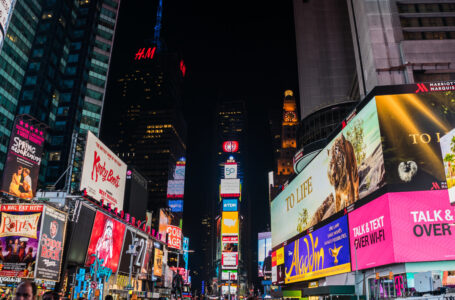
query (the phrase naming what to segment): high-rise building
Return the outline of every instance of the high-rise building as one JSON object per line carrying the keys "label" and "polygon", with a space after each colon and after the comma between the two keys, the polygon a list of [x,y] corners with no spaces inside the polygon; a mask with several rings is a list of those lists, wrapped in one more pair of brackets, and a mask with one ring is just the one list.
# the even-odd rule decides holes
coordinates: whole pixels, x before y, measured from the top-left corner
{"label": "high-rise building", "polygon": [[[72,179],[77,183],[77,177],[80,170],[80,161],[72,161],[71,151],[74,147],[75,135],[84,136],[88,129],[98,136],[99,131],[106,84],[120,0],[71,1],[63,0],[61,1],[20,1],[16,4],[9,30],[10,34],[3,48],[2,56],[7,56],[15,51],[14,63],[9,62],[20,76],[14,76],[16,83],[10,85],[9,90],[20,95],[9,98],[10,103],[18,103],[17,110],[11,106],[10,113],[29,114],[49,126],[45,154],[42,161],[39,180],[41,186],[53,186],[63,174],[74,175]],[[22,75],[24,79],[22,83],[17,81]],[[12,82],[11,78],[5,82]],[[61,180],[62,185],[66,180]]]}
{"label": "high-rise building", "polygon": [[455,79],[455,54],[453,50],[455,46],[455,20],[453,16],[455,12],[455,3],[448,1],[429,0],[425,1],[407,1],[385,0],[373,1],[367,0],[359,1],[347,0],[353,43],[355,51],[357,71],[361,95],[367,95],[375,86],[382,85],[449,80]]}
{"label": "high-rise building", "polygon": [[3,171],[9,139],[10,137],[22,85],[25,73],[27,69],[29,58],[32,52],[32,45],[35,35],[38,23],[41,17],[41,6],[40,2],[32,0],[17,1],[10,20],[10,21],[3,43],[0,55],[0,173]]}
{"label": "high-rise building", "polygon": [[[148,210],[167,206],[167,194],[168,182],[172,177],[177,161],[186,156],[187,127],[181,109],[181,87],[184,75],[182,68],[183,61],[179,59],[177,54],[163,51],[157,54],[155,47],[149,47],[140,49],[131,56],[131,69],[123,74],[117,81],[113,90],[111,102],[117,104],[115,113],[121,112],[119,118],[112,118],[103,125],[103,135],[112,149],[117,153],[120,158],[128,164],[134,165],[148,181],[149,198],[147,206]],[[112,136],[113,131],[117,132],[116,136]]]}
{"label": "high-rise building", "polygon": [[348,9],[346,1],[320,0],[312,0],[306,1],[294,0],[294,13],[298,67],[300,100],[300,115],[302,119],[298,129],[297,140],[297,149],[303,148],[304,146],[325,138],[341,121],[359,98],[359,93],[355,63],[355,58],[350,26]]}

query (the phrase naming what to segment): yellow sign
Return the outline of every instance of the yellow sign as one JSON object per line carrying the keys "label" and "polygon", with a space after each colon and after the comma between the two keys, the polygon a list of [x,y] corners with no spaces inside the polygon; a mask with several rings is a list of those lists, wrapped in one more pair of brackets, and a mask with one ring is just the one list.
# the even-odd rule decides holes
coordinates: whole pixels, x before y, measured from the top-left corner
{"label": "yellow sign", "polygon": [[308,287],[311,288],[315,288],[319,286],[318,283],[320,282],[316,281],[311,281],[313,282],[309,282]]}
{"label": "yellow sign", "polygon": [[276,252],[277,265],[285,264],[284,263],[284,247],[280,247],[282,248],[279,248]]}
{"label": "yellow sign", "polygon": [[155,248],[154,265],[154,276],[160,277],[162,276],[163,260],[163,251]]}
{"label": "yellow sign", "polygon": [[222,230],[222,235],[227,235],[231,234],[234,235],[238,235],[239,231],[239,223],[238,212],[222,212],[222,225],[221,232]]}

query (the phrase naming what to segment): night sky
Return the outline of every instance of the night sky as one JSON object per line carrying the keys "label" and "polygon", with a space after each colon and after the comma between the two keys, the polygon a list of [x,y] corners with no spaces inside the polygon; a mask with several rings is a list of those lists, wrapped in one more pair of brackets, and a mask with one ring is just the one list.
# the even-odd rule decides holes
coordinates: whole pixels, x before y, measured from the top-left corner
{"label": "night sky", "polygon": [[[190,237],[190,249],[195,249],[195,253],[190,255],[190,269],[196,269],[203,259],[198,251],[200,247],[202,207],[206,207],[206,202],[216,200],[210,198],[207,174],[212,174],[217,165],[208,162],[206,157],[215,157],[210,151],[214,151],[211,137],[214,109],[219,95],[228,95],[245,99],[247,103],[248,125],[248,169],[244,170],[249,187],[249,201],[254,201],[253,210],[253,236],[257,236],[257,232],[266,230],[266,226],[270,221],[268,212],[267,173],[274,168],[272,152],[272,142],[268,122],[268,110],[281,109],[284,89],[292,89],[297,96],[297,71],[292,1],[187,1],[163,0],[163,12],[161,36],[170,50],[178,51],[183,56],[187,69],[183,93],[184,113],[188,126],[187,161],[183,234]],[[133,58],[129,56],[147,40],[153,37],[158,0],[123,0],[121,3],[109,78],[106,105],[109,105],[109,91],[122,71],[127,69]],[[200,286],[198,278],[193,278],[195,285]]]}

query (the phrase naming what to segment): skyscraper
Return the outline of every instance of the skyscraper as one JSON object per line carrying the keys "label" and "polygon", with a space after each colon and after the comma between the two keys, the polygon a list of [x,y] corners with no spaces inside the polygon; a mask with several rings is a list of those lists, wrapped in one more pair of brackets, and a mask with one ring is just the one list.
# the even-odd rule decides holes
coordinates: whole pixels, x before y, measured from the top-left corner
{"label": "skyscraper", "polygon": [[[75,134],[84,136],[88,129],[97,135],[99,131],[107,77],[119,6],[119,0],[74,1],[66,0],[63,1],[18,1],[14,13],[23,14],[25,18],[12,19],[9,30],[14,34],[18,22],[19,33],[10,35],[9,41],[21,42],[21,49],[30,49],[28,53],[19,56],[17,60],[24,70],[18,74],[24,77],[23,83],[18,81],[14,87],[19,95],[17,110],[11,108],[11,112],[31,115],[49,126],[48,136],[39,178],[41,186],[53,185],[66,171],[68,175],[74,174],[72,181],[76,184],[81,161],[74,161],[70,156]],[[6,42],[3,51],[6,55],[13,50],[8,49],[10,42]],[[32,26],[26,26],[28,21]],[[38,2],[43,6],[37,6]],[[33,11],[37,15],[31,15]]]}
{"label": "skyscraper", "polygon": [[26,0],[17,2],[13,11],[7,32],[4,38],[3,45],[0,55],[0,172],[3,170],[6,157],[7,148],[15,115],[23,81],[32,49],[32,45],[41,13],[41,6],[39,2],[30,0]]}
{"label": "skyscraper", "polygon": [[[183,68],[183,62],[177,54],[165,51],[159,52],[152,46],[138,49],[131,53],[131,68],[117,79],[111,101],[121,110],[120,118],[113,118],[103,125],[103,135],[112,149],[129,165],[134,165],[148,181],[149,198],[148,203],[148,210],[167,206],[167,188],[177,161],[186,156],[186,145],[187,133],[186,124],[181,109],[181,86],[184,75]],[[119,133],[112,137],[112,131]]]}

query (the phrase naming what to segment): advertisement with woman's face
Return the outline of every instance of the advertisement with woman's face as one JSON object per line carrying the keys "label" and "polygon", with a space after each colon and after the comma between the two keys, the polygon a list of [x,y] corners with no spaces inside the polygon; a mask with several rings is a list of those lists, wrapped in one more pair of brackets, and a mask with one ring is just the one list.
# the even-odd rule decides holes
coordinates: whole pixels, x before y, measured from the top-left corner
{"label": "advertisement with woman's face", "polygon": [[95,261],[95,257],[102,261],[101,265],[112,270],[113,274],[117,271],[125,232],[125,225],[117,221],[98,211],[96,214],[86,258],[86,265],[89,266]]}

